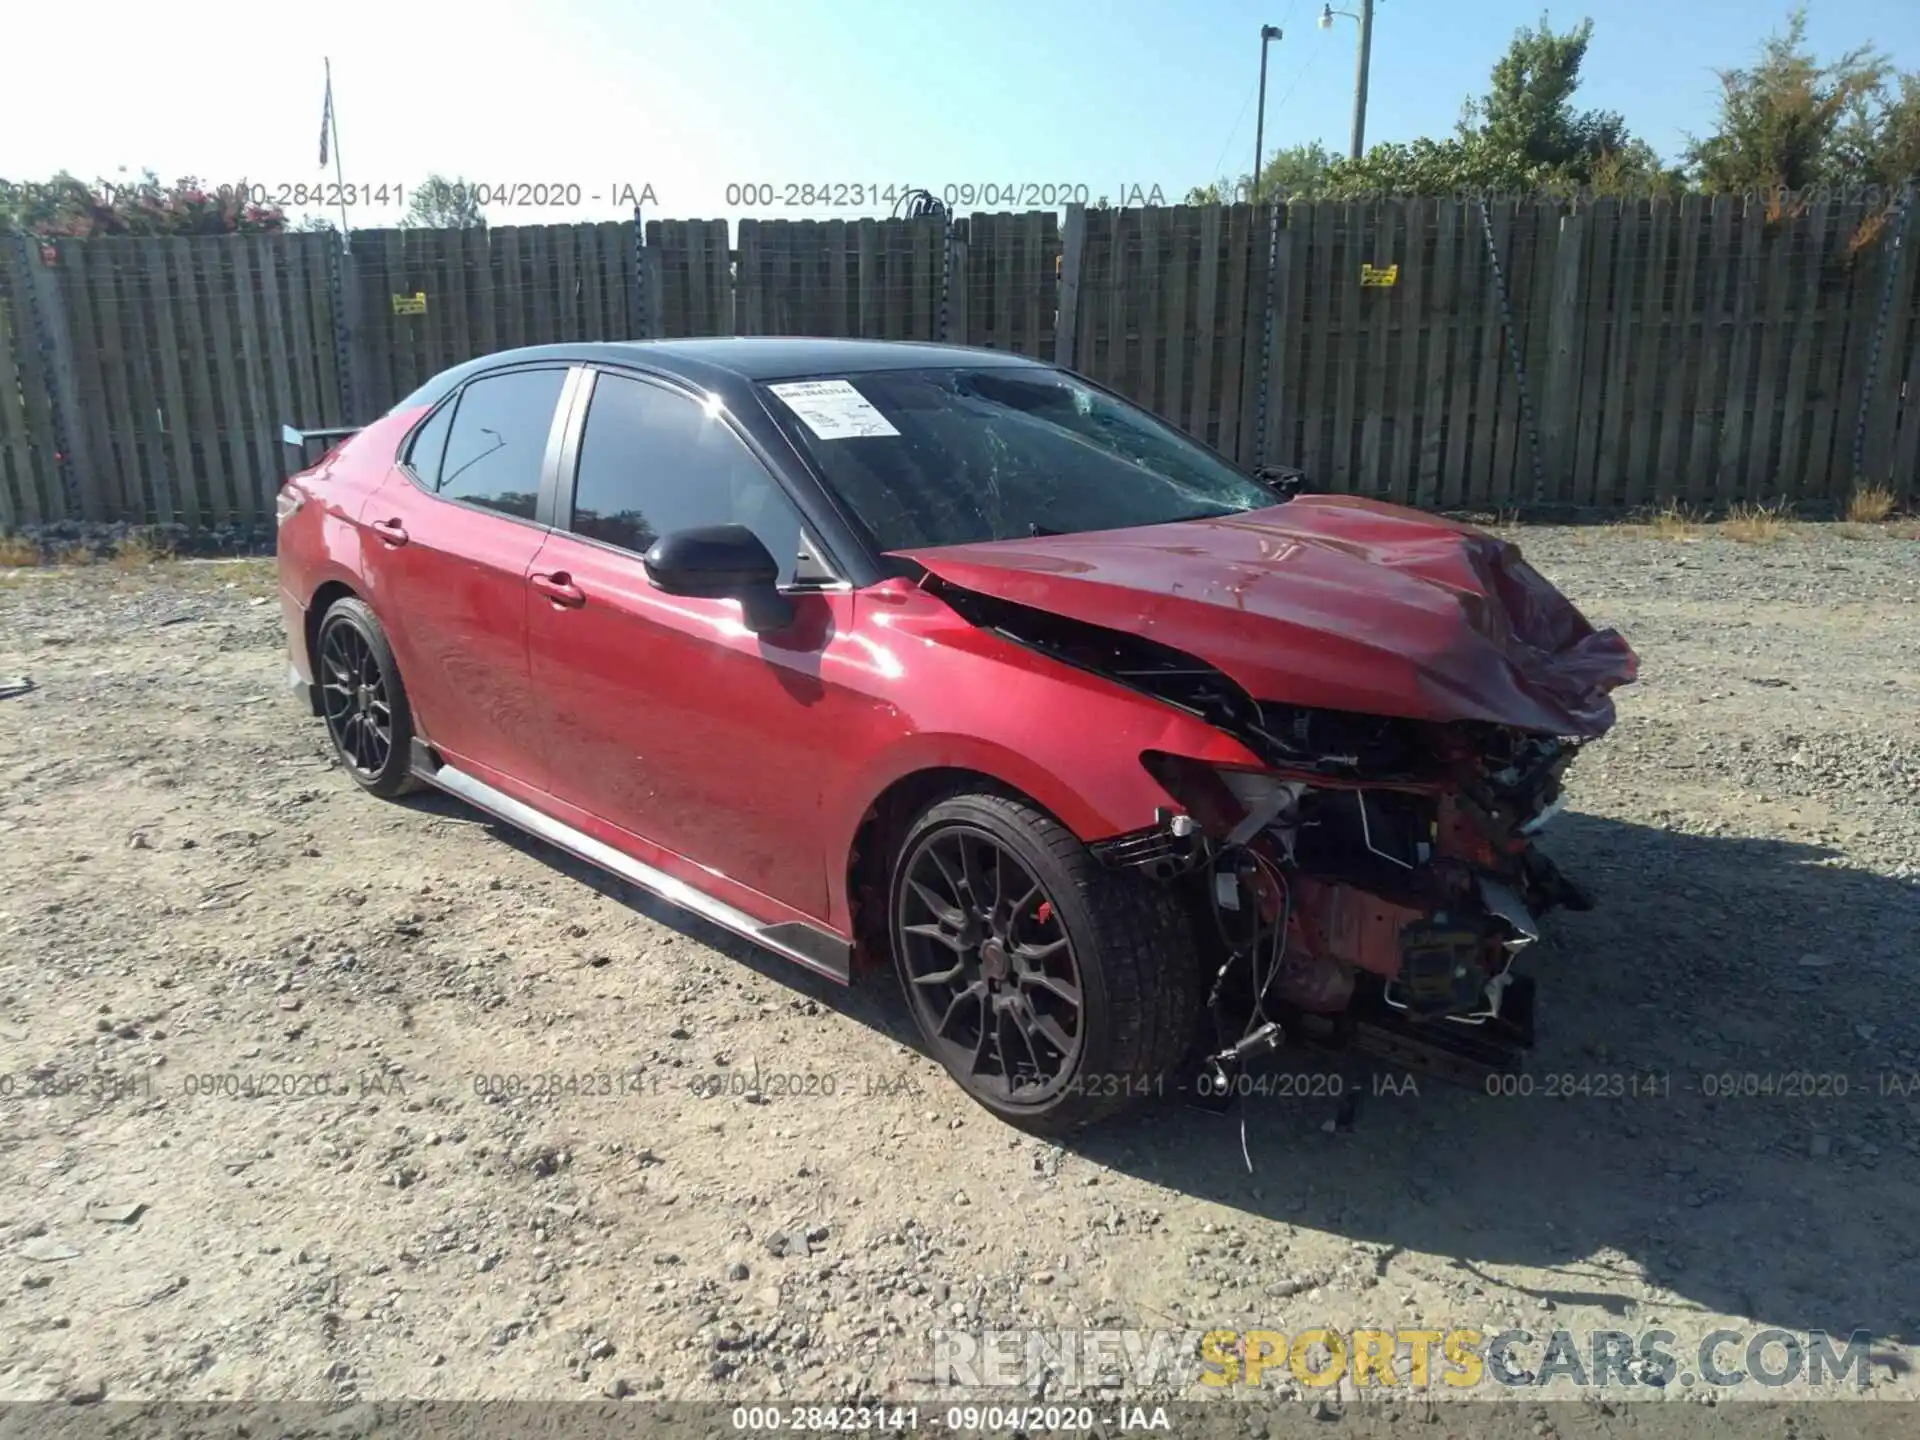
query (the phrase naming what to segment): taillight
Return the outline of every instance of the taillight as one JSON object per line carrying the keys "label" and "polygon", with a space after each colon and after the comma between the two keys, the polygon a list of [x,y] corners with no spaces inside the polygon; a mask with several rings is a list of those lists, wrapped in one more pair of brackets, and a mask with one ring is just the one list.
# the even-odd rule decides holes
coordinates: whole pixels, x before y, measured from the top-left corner
{"label": "taillight", "polygon": [[290,481],[283,484],[276,497],[276,527],[283,525],[303,506],[306,497],[303,491]]}

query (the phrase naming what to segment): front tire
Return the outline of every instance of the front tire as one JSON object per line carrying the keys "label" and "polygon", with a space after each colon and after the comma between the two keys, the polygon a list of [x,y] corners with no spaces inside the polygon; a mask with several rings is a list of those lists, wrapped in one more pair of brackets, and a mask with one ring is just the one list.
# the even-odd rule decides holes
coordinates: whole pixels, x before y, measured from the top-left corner
{"label": "front tire", "polygon": [[357,784],[375,795],[392,799],[417,787],[410,768],[414,727],[407,695],[389,644],[373,611],[357,597],[344,597],[334,602],[324,615],[316,638],[314,668],[320,693],[322,713],[338,759]]}
{"label": "front tire", "polygon": [[1135,1102],[1169,1092],[1172,1071],[1189,1049],[1200,1007],[1197,950],[1172,896],[1140,876],[1108,870],[1067,829],[1028,802],[991,791],[956,794],[929,807],[910,827],[897,852],[888,898],[892,949],[908,1002],[927,1047],[969,1095],[1000,1118],[1036,1134],[1058,1134],[1117,1113]]}

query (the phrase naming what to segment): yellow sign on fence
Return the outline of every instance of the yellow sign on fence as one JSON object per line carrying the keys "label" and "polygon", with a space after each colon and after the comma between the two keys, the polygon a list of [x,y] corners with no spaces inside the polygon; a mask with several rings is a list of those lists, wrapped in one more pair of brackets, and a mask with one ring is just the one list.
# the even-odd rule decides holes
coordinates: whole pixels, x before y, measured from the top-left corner
{"label": "yellow sign on fence", "polygon": [[1363,263],[1361,267],[1360,282],[1362,286],[1371,286],[1390,287],[1396,284],[1399,268],[1397,263],[1382,268],[1378,268],[1370,264]]}
{"label": "yellow sign on fence", "polygon": [[427,298],[424,292],[417,292],[411,296],[395,294],[391,297],[393,313],[397,315],[410,314],[425,314],[427,309]]}

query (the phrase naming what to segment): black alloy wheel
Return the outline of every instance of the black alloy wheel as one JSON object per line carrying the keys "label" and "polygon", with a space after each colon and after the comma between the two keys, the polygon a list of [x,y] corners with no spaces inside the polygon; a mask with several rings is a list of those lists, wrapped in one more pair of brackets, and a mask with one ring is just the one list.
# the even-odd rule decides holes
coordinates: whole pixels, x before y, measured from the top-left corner
{"label": "black alloy wheel", "polygon": [[358,775],[373,776],[383,771],[392,753],[392,710],[379,664],[366,637],[352,624],[329,625],[322,638],[322,707],[329,731],[343,758]]}
{"label": "black alloy wheel", "polygon": [[390,798],[412,789],[411,754],[414,731],[410,708],[389,644],[370,608],[355,597],[336,600],[323,618],[315,648],[314,669],[322,714],[336,753],[357,784],[374,793]]}
{"label": "black alloy wheel", "polygon": [[888,904],[889,941],[904,991],[927,1050],[974,1100],[1006,1122],[1037,1134],[1059,1135],[1171,1090],[1171,1074],[1195,1035],[1200,1009],[1199,958],[1193,932],[1172,892],[1140,875],[1109,870],[1070,830],[1025,798],[992,788],[952,793],[923,809],[895,845]]}
{"label": "black alloy wheel", "polygon": [[1058,909],[1027,865],[986,831],[956,823],[925,834],[907,860],[896,904],[909,993],[924,1029],[949,1069],[968,1078],[970,1087],[1005,1103],[1037,1105],[1057,1095],[1073,1074],[1084,1047],[1085,999],[1073,945]]}

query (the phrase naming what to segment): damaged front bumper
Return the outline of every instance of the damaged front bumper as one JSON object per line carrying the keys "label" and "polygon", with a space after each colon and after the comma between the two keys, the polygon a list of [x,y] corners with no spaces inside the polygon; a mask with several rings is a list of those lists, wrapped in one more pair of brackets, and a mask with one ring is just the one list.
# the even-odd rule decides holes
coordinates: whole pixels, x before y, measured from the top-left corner
{"label": "damaged front bumper", "polygon": [[1153,826],[1094,846],[1103,862],[1180,886],[1190,899],[1197,937],[1216,969],[1207,1064],[1226,1067],[1285,1039],[1367,1051],[1389,1061],[1471,1084],[1519,1067],[1532,1041],[1532,984],[1515,970],[1516,958],[1540,939],[1539,917],[1556,906],[1583,909],[1592,903],[1534,844],[1562,804],[1561,781],[1579,743],[1484,726],[1431,732],[1432,750],[1416,758],[1404,753],[1384,777],[1358,774],[1357,745],[1256,771],[1224,771],[1166,754],[1142,757],[1178,805],[1160,812]]}

